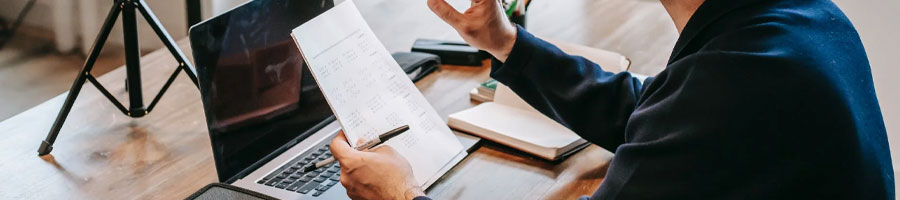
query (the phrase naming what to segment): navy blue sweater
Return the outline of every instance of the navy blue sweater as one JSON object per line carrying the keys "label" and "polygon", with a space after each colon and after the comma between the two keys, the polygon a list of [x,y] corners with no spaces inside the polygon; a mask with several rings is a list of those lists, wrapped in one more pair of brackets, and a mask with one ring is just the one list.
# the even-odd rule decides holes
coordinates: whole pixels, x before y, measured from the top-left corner
{"label": "navy blue sweater", "polygon": [[617,73],[607,72],[582,57],[569,55],[519,28],[518,36],[507,62],[493,65],[491,76],[508,86],[536,109],[569,128],[587,140],[615,153],[604,182],[591,198],[604,199],[894,199],[894,180],[885,127],[876,97],[867,57],[857,33],[847,18],[832,2],[825,0],[709,0],[700,7],[687,24],[675,46],[665,70],[642,83],[627,72]]}

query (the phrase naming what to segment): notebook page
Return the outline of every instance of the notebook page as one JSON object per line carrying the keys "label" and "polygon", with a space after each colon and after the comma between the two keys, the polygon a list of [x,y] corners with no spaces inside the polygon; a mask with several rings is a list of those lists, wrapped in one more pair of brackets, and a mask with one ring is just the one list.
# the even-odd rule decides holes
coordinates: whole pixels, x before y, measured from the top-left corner
{"label": "notebook page", "polygon": [[346,1],[319,16],[296,28],[291,33],[300,49],[313,75],[352,145],[356,147],[356,141],[366,141],[376,138],[379,134],[403,125],[409,125],[410,130],[386,142],[407,159],[412,167],[415,178],[421,186],[427,186],[430,181],[442,175],[441,169],[452,161],[459,154],[465,150],[442,119],[427,101],[380,42],[359,13],[352,1]]}
{"label": "notebook page", "polygon": [[499,104],[519,109],[530,112],[536,113],[542,115],[542,114],[522,99],[507,86],[501,83],[498,83],[495,92],[494,101],[492,102]]}

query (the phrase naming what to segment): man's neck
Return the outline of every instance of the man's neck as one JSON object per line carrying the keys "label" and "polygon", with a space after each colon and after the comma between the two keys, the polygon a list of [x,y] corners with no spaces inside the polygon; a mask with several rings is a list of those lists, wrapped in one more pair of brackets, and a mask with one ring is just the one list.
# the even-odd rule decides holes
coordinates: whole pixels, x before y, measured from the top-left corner
{"label": "man's neck", "polygon": [[669,14],[673,21],[679,33],[681,33],[683,29],[686,25],[692,16],[699,7],[705,0],[660,0],[660,1]]}

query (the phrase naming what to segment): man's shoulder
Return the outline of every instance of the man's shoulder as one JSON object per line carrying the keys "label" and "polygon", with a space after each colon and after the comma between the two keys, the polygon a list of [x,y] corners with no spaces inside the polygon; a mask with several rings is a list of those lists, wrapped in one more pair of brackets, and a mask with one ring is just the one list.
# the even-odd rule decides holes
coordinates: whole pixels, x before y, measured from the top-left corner
{"label": "man's shoulder", "polygon": [[767,1],[728,13],[710,27],[711,34],[706,42],[695,54],[732,60],[750,61],[754,64],[782,65],[787,68],[795,68],[799,70],[827,71],[827,69],[864,69],[868,71],[868,60],[860,38],[852,24],[834,4],[829,1],[811,0],[813,1]]}
{"label": "man's shoulder", "polygon": [[[743,81],[757,88],[765,88],[764,92],[796,97],[801,100],[809,95],[822,96],[832,96],[831,100],[842,101],[843,90],[850,88],[860,91],[874,90],[871,86],[871,73],[866,54],[858,35],[852,25],[836,6],[827,1],[812,0],[808,1],[766,1],[736,9],[723,15],[701,31],[688,48],[690,52],[671,62],[664,75],[674,76],[698,74],[707,74],[711,76],[692,76],[691,79],[697,81],[712,78],[733,83]],[[813,93],[797,93],[797,91],[808,91]]]}

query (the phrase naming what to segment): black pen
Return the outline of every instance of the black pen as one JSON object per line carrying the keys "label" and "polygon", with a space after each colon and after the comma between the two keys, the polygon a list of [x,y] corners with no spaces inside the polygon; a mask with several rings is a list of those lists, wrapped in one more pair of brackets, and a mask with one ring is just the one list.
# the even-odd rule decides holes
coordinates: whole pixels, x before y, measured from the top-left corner
{"label": "black pen", "polygon": [[[403,125],[403,126],[396,128],[379,135],[379,137],[356,147],[355,149],[361,151],[368,150],[374,147],[383,143],[392,138],[397,136],[405,131],[409,130],[409,125]],[[334,157],[329,157],[328,159],[312,164],[308,165],[304,167],[302,173],[310,172],[322,167],[329,165],[335,161]]]}

